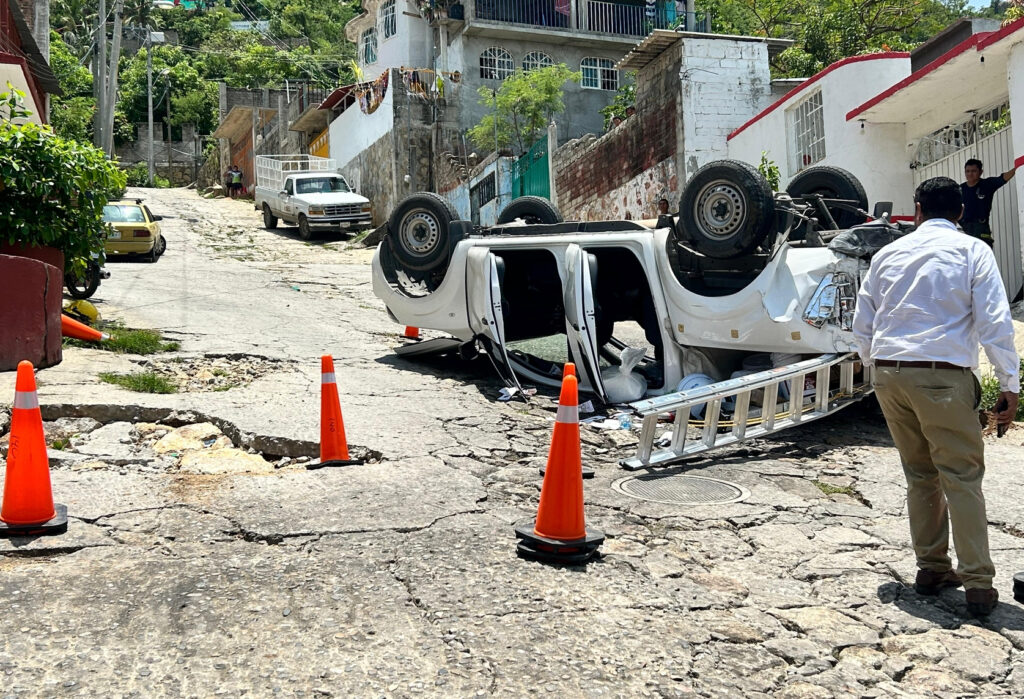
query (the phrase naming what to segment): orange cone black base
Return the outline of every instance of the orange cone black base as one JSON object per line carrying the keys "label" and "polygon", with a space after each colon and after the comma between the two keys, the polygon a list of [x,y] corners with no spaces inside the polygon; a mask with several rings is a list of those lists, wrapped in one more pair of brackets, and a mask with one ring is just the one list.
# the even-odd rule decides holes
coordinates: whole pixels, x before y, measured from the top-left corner
{"label": "orange cone black base", "polygon": [[585,563],[596,555],[600,546],[605,541],[605,535],[599,531],[587,529],[585,537],[577,540],[567,541],[546,538],[536,535],[533,525],[523,525],[515,528],[516,537],[520,539],[517,545],[517,554],[521,557],[545,562],[574,564]]}
{"label": "orange cone black base", "polygon": [[6,523],[0,520],[0,538],[23,537],[45,535],[56,535],[66,533],[68,525],[67,510],[65,505],[57,503],[54,505],[55,511],[55,516],[47,522],[31,525],[15,525]]}
{"label": "orange cone black base", "polygon": [[594,557],[605,538],[603,533],[586,528],[585,523],[578,407],[578,382],[576,376],[565,372],[562,385],[549,454],[539,500],[536,520],[533,525],[522,525],[515,527],[515,534],[518,539],[517,554],[521,557],[553,563],[581,564]]}
{"label": "orange cone black base", "polygon": [[12,406],[9,449],[7,453],[3,492],[0,501],[0,537],[18,537],[64,533],[67,529],[67,512],[65,507],[53,502],[46,443],[37,394],[33,366],[27,360],[18,364],[14,401]]}
{"label": "orange cone black base", "polygon": [[[586,479],[590,479],[594,478],[595,474],[594,469],[583,466],[582,469],[582,478]],[[544,476],[546,472],[546,465],[538,469],[540,475]]]}
{"label": "orange cone black base", "polygon": [[309,462],[305,465],[307,470],[314,470],[322,468],[337,467],[341,467],[355,465],[361,465],[365,463],[365,461],[361,459],[340,460],[336,459],[334,460]]}
{"label": "orange cone black base", "polygon": [[419,328],[412,326],[406,326],[402,336],[405,339],[413,340],[417,341],[421,340]]}
{"label": "orange cone black base", "polygon": [[322,369],[321,406],[321,427],[320,460],[306,465],[307,471],[328,467],[337,467],[363,464],[364,460],[350,459],[337,389],[333,358],[329,355],[322,355],[321,360]]}

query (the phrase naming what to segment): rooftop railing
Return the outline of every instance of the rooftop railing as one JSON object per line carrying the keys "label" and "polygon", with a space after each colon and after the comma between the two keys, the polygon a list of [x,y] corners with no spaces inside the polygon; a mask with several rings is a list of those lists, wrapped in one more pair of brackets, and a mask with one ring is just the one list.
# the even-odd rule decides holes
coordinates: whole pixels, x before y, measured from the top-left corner
{"label": "rooftop railing", "polygon": [[[523,25],[545,28],[590,32],[611,35],[640,37],[645,36],[655,29],[671,29],[685,25],[686,13],[677,13],[674,0],[657,2],[653,5],[624,3],[605,0],[474,0],[470,5],[471,19]],[[710,18],[702,13],[690,13],[688,26],[692,32],[710,32]]]}

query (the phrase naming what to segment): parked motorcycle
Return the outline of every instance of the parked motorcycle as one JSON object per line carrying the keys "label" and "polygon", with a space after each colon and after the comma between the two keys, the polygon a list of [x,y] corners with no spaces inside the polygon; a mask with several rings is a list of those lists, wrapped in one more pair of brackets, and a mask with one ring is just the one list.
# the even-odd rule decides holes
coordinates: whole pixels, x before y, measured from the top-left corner
{"label": "parked motorcycle", "polygon": [[110,274],[101,264],[99,253],[93,253],[84,271],[65,270],[64,279],[64,284],[71,296],[76,299],[86,299],[91,297],[96,291],[102,279],[109,278]]}

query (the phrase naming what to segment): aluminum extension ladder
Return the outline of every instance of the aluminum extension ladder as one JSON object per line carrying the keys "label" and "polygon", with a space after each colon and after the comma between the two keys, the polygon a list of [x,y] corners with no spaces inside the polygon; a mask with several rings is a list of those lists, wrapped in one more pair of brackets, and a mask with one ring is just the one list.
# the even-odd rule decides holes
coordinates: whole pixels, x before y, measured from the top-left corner
{"label": "aluminum extension ladder", "polygon": [[[643,418],[637,454],[634,458],[621,460],[620,465],[629,471],[672,463],[687,457],[751,439],[779,432],[787,428],[830,415],[870,394],[873,390],[871,382],[872,367],[864,367],[859,381],[855,381],[856,369],[862,365],[856,353],[826,355],[685,391],[665,395],[629,404],[631,409]],[[655,450],[659,417],[675,411],[669,447]],[[687,440],[687,429],[693,407],[705,406],[700,439]],[[723,403],[730,398],[735,400],[730,422],[723,419]],[[805,378],[812,373],[815,377],[814,396],[805,396]],[[760,409],[751,406],[751,392],[764,389]],[[789,394],[793,399],[780,401],[779,387],[784,383],[788,384]],[[838,381],[831,377],[833,368],[838,366]],[[720,433],[719,428],[732,428]]]}

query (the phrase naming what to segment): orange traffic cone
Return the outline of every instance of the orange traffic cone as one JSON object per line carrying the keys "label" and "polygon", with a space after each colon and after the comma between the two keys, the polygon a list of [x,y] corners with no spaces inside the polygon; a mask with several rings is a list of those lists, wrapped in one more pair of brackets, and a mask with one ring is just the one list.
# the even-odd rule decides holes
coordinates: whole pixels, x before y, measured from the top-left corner
{"label": "orange traffic cone", "polygon": [[420,335],[419,328],[411,326],[406,326],[402,337],[406,339],[417,340],[417,341],[421,339]]}
{"label": "orange traffic cone", "polygon": [[53,503],[46,446],[32,363],[23,360],[18,365],[2,503],[0,507],[0,536],[8,537],[64,533],[67,529],[67,511],[65,506]]}
{"label": "orange traffic cone", "polygon": [[323,355],[321,359],[322,373],[321,400],[320,461],[307,464],[307,469],[316,469],[325,467],[361,464],[362,460],[352,460],[349,455],[337,388],[332,355]]}
{"label": "orange traffic cone", "polygon": [[62,336],[88,341],[99,341],[109,339],[109,335],[96,330],[62,313],[61,317],[62,323]]}
{"label": "orange traffic cone", "polygon": [[582,563],[594,556],[605,537],[603,533],[585,528],[578,411],[578,390],[576,376],[568,376],[563,379],[558,411],[535,524],[515,527],[515,535],[520,539],[516,550],[520,556],[549,562],[570,563]]}
{"label": "orange traffic cone", "polygon": [[[563,366],[563,379],[568,376],[576,376],[575,363],[569,362]],[[586,467],[582,467],[582,477],[585,479],[590,479],[595,476],[595,472],[593,469]],[[541,476],[544,476],[546,472],[546,466],[540,468],[539,472]]]}

